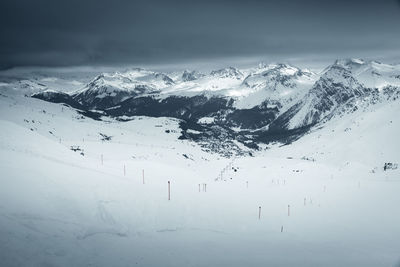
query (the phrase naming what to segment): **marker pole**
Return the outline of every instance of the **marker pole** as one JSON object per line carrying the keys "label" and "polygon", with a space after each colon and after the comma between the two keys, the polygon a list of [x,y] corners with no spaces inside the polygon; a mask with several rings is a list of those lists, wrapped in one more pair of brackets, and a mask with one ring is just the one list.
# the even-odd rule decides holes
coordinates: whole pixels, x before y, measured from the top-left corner
{"label": "marker pole", "polygon": [[170,181],[168,181],[168,200],[170,200]]}

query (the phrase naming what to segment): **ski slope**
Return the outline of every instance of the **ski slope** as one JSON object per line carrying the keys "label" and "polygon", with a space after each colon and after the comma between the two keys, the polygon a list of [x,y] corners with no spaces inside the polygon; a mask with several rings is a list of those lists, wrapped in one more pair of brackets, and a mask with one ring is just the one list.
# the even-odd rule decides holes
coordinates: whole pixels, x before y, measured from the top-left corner
{"label": "ski slope", "polygon": [[[126,123],[107,119],[97,121],[84,117],[71,108],[26,97],[27,91],[19,91],[2,84],[0,99],[0,266],[295,266],[400,266],[399,169],[382,171],[385,162],[399,163],[400,106],[397,101],[373,106],[331,120],[321,129],[316,128],[308,135],[288,146],[270,145],[263,150],[254,153],[254,157],[226,158],[205,152],[195,143],[178,139],[180,130],[176,119],[139,117]],[[168,180],[172,186],[168,201]]]}

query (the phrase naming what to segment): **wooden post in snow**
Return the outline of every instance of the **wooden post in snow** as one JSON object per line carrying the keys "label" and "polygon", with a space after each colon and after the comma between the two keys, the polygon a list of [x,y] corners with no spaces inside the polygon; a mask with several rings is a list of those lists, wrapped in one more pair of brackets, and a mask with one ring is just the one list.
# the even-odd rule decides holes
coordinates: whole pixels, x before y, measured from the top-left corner
{"label": "wooden post in snow", "polygon": [[142,172],[142,176],[143,184],[145,184],[144,170],[143,168]]}
{"label": "wooden post in snow", "polygon": [[290,205],[288,205],[288,216],[290,216]]}
{"label": "wooden post in snow", "polygon": [[170,200],[170,181],[168,181],[168,200]]}
{"label": "wooden post in snow", "polygon": [[259,221],[261,218],[261,206],[259,206]]}
{"label": "wooden post in snow", "polygon": [[201,192],[201,186],[202,185],[198,184],[199,188],[199,192]]}
{"label": "wooden post in snow", "polygon": [[282,224],[281,228],[281,232],[283,232],[283,228],[284,229]]}
{"label": "wooden post in snow", "polygon": [[304,206],[306,206],[306,198],[304,198]]}

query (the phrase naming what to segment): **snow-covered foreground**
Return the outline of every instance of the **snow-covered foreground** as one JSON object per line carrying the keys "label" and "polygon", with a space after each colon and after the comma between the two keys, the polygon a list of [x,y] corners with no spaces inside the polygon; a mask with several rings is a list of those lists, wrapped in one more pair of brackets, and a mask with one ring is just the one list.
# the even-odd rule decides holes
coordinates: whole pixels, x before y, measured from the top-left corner
{"label": "snow-covered foreground", "polygon": [[[399,169],[383,171],[384,162],[399,163],[400,106],[396,102],[364,111],[359,111],[331,121],[323,129],[317,130],[288,146],[274,146],[251,157],[229,159],[203,152],[197,144],[176,139],[179,135],[178,121],[165,118],[138,118],[129,122],[101,122],[82,117],[72,109],[15,94],[5,89],[0,96],[0,266],[375,266],[398,266],[400,262],[400,182]],[[168,201],[168,180],[171,186],[171,199]],[[110,141],[101,141],[104,136],[112,136]]]}

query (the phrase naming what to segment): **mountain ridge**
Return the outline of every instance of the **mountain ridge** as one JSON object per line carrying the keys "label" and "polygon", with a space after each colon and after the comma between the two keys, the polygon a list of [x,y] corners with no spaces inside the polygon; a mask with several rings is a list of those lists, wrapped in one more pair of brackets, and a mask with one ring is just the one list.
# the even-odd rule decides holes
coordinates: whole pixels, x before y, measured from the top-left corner
{"label": "mountain ridge", "polygon": [[[305,134],[313,127],[343,113],[349,113],[363,106],[385,101],[397,101],[400,90],[400,79],[395,78],[400,74],[400,66],[384,64],[376,61],[367,61],[359,59],[341,59],[328,66],[319,74],[283,63],[266,65],[260,65],[256,68],[241,70],[231,67],[212,71],[208,74],[201,74],[195,71],[184,70],[177,80],[170,78],[167,73],[154,72],[141,69],[129,70],[123,73],[101,74],[80,90],[70,93],[43,91],[32,95],[32,97],[56,103],[63,103],[86,112],[100,112],[102,116],[109,116],[117,119],[135,116],[170,117],[181,120],[181,138],[196,140],[203,140],[208,138],[221,140],[220,136],[228,136],[232,140],[237,140],[247,146],[257,148],[259,143],[280,142],[287,143],[297,139]],[[204,118],[211,118],[206,124]]]}

